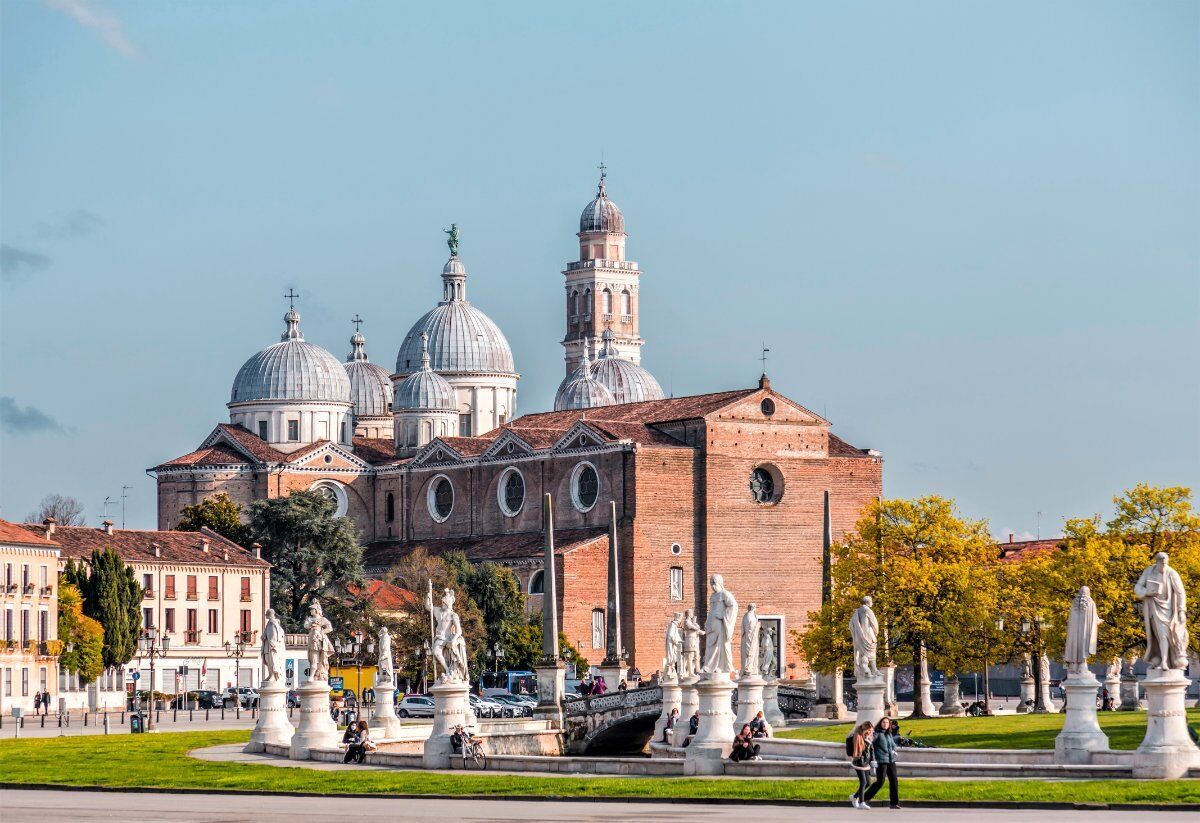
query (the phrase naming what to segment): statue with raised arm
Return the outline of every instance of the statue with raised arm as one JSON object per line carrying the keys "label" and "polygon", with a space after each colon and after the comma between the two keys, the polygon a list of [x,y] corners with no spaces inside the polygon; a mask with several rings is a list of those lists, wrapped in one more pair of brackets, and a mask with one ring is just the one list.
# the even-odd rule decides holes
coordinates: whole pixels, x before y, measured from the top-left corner
{"label": "statue with raised arm", "polygon": [[878,622],[872,608],[873,602],[871,596],[863,596],[860,606],[853,614],[849,622],[854,651],[854,665],[856,678],[865,680],[874,679],[879,676],[877,665]]}
{"label": "statue with raised arm", "polygon": [[314,598],[309,608],[309,615],[306,619],[304,625],[308,633],[308,649],[307,656],[310,670],[309,679],[316,681],[328,681],[329,666],[334,649],[330,636],[332,632],[332,625],[324,615],[320,602]]}
{"label": "statue with raised arm", "polygon": [[759,659],[759,672],[761,676],[769,680],[777,677],[776,652],[775,646],[776,642],[775,631],[771,625],[760,626]]}
{"label": "statue with raised arm", "polygon": [[427,594],[426,605],[431,613],[434,624],[434,644],[431,653],[435,662],[435,671],[439,664],[444,673],[436,678],[438,683],[466,681],[467,677],[466,647],[460,618],[454,610],[455,592],[447,587],[443,592],[441,607],[434,603],[432,593]]}
{"label": "statue with raised arm", "polygon": [[392,657],[392,645],[389,628],[384,626],[379,629],[378,642],[378,673],[377,680],[382,683],[390,683],[394,681],[394,665]]}
{"label": "statue with raised arm", "polygon": [[1150,668],[1185,670],[1187,664],[1189,634],[1186,625],[1186,595],[1180,574],[1168,565],[1168,554],[1159,551],[1153,565],[1143,571],[1134,588],[1134,595],[1141,600],[1146,636],[1146,648],[1143,658]]}
{"label": "statue with raised arm", "polygon": [[682,627],[683,646],[681,660],[680,680],[698,674],[700,657],[700,642],[699,638],[706,634],[694,617],[694,610],[689,608],[685,612]]}
{"label": "statue with raised arm", "polygon": [[286,651],[286,633],[274,610],[269,608],[264,616],[261,653],[265,672],[264,683],[281,681],[283,675],[283,668]]}
{"label": "statue with raised arm", "polygon": [[1090,594],[1089,586],[1082,586],[1079,591],[1072,599],[1068,617],[1065,650],[1063,660],[1066,665],[1069,675],[1081,675],[1086,672],[1089,657],[1095,655],[1097,647],[1097,630],[1102,621],[1098,617],[1095,603]]}
{"label": "statue with raised arm", "polygon": [[683,612],[675,612],[666,629],[664,641],[665,655],[663,662],[663,677],[667,680],[679,679],[681,673],[683,641],[681,630],[683,619]]}
{"label": "statue with raised arm", "polygon": [[740,676],[745,677],[759,674],[759,622],[755,603],[750,603],[743,617],[741,627],[742,634],[740,647],[742,668]]}
{"label": "statue with raised arm", "polygon": [[710,577],[710,594],[708,612],[705,625],[705,645],[704,662],[701,671],[706,675],[706,679],[714,679],[722,673],[727,674],[733,671],[732,646],[737,617],[738,605],[732,593],[725,588],[722,575],[715,574]]}
{"label": "statue with raised arm", "polygon": [[459,234],[456,223],[452,223],[450,229],[444,231],[448,236],[447,242],[451,256],[454,257],[458,255],[459,239]]}

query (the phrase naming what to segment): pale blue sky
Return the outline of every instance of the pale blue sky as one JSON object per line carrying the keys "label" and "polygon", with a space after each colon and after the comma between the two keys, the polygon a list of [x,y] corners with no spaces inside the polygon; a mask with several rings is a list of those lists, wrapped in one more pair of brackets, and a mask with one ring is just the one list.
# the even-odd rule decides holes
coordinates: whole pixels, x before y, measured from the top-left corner
{"label": "pale blue sky", "polygon": [[103,498],[130,484],[129,525],[154,527],[156,494],[144,468],[191,450],[226,413],[229,385],[242,361],[279,337],[286,289],[298,289],[305,336],[345,358],[354,313],[363,314],[370,357],[390,368],[407,328],[439,298],[444,225],[459,223],[471,298],[507,332],[521,375],[518,412],[546,410],[562,373],[562,266],[576,254],[574,232],[602,155],[610,167],[610,192],[626,214],[630,257],[641,262],[644,363],[677,395],[752,385],[764,339],[774,387],[832,420],[844,439],[884,452],[886,495],[948,494],[999,534],[1057,530],[1063,517],[1108,510],[1110,496],[1137,482],[1200,485],[1200,3],[1182,2],[629,3],[121,2],[114,0],[7,0],[1,5],[0,199],[3,445],[0,516],[19,520],[52,490],[80,497],[96,524]]}

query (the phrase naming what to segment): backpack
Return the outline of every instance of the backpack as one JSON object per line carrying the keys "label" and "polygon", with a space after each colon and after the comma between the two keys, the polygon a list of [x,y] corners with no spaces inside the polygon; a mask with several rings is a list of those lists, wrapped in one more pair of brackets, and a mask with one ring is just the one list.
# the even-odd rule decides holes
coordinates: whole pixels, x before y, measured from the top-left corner
{"label": "backpack", "polygon": [[849,735],[845,741],[845,746],[846,754],[849,758],[854,756],[854,734]]}

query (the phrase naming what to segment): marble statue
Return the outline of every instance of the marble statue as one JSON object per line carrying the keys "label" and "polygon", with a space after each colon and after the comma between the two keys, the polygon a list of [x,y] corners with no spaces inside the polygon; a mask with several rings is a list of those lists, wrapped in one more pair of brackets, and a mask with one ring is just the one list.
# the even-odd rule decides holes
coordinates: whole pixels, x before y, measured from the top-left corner
{"label": "marble statue", "polygon": [[1168,565],[1168,554],[1159,551],[1153,565],[1143,571],[1134,588],[1135,596],[1142,601],[1146,640],[1146,648],[1143,659],[1150,667],[1166,670],[1186,668],[1189,638],[1186,626],[1186,596],[1180,574]]}
{"label": "marble statue", "polygon": [[1122,662],[1120,658],[1113,658],[1109,663],[1106,669],[1105,681],[1116,681],[1120,680],[1122,671]]}
{"label": "marble statue", "polygon": [[693,609],[686,609],[682,627],[683,647],[681,660],[682,666],[680,673],[681,679],[693,676],[699,673],[700,645],[700,639],[705,633],[695,619]]}
{"label": "marble statue", "polygon": [[392,655],[392,644],[389,629],[385,626],[380,628],[378,638],[378,681],[389,683],[394,682],[394,665]]}
{"label": "marble statue", "polygon": [[743,677],[759,674],[759,622],[755,603],[750,603],[743,617],[741,626],[742,634],[740,647],[742,668],[741,673]]}
{"label": "marble statue", "polygon": [[668,679],[677,679],[682,676],[683,637],[681,631],[684,616],[682,612],[675,612],[666,629],[665,636],[665,655],[663,663],[663,678]]}
{"label": "marble statue", "polygon": [[308,631],[308,650],[307,655],[310,671],[309,676],[312,681],[327,681],[329,674],[329,665],[334,649],[330,636],[332,632],[332,625],[324,615],[320,602],[314,599],[309,609],[309,616],[303,624]]}
{"label": "marble statue", "polygon": [[760,626],[759,655],[759,674],[769,680],[778,676],[776,662],[776,641],[774,628],[770,626]]}
{"label": "marble statue", "polygon": [[849,623],[854,649],[854,665],[856,678],[865,680],[878,678],[879,674],[877,666],[877,646],[879,625],[872,608],[873,601],[870,596],[864,596],[858,609],[853,614]]}
{"label": "marble statue", "polygon": [[431,591],[427,596],[426,605],[430,611],[434,625],[434,643],[432,654],[436,667],[439,663],[444,673],[436,679],[438,683],[453,682],[464,682],[468,679],[467,652],[460,618],[454,610],[455,594],[451,588],[445,588],[441,607],[435,605]]}
{"label": "marble statue", "polygon": [[711,679],[718,674],[733,672],[732,648],[733,638],[737,617],[738,605],[732,593],[725,588],[722,575],[715,574],[710,577],[710,594],[708,612],[705,625],[705,643],[704,662],[701,671]]}
{"label": "marble statue", "polygon": [[1098,618],[1095,601],[1091,598],[1089,586],[1082,586],[1077,594],[1072,599],[1067,626],[1066,644],[1063,660],[1067,667],[1069,675],[1081,675],[1086,672],[1089,657],[1095,655],[1097,646],[1097,630],[1102,621]]}
{"label": "marble statue", "polygon": [[1019,666],[1020,679],[1025,680],[1030,680],[1033,676],[1033,671],[1030,653],[1023,653]]}
{"label": "marble statue", "polygon": [[1050,662],[1048,656],[1045,654],[1041,654],[1039,661],[1039,676],[1044,689],[1050,681]]}
{"label": "marble statue", "polygon": [[274,610],[268,609],[264,617],[261,652],[264,667],[266,671],[264,682],[276,682],[282,680],[285,654],[286,650],[286,633]]}

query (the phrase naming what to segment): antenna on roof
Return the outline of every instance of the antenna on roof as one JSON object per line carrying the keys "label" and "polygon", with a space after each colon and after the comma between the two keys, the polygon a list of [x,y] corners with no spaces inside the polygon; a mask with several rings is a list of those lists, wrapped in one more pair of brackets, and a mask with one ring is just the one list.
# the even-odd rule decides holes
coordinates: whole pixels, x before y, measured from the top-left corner
{"label": "antenna on roof", "polygon": [[132,487],[128,485],[122,485],[121,502],[121,527],[123,530],[126,526],[125,509],[125,502],[127,498],[127,491],[131,489]]}
{"label": "antenna on roof", "polygon": [[102,521],[107,519],[107,506],[115,504],[111,497],[112,496],[106,496],[102,504]]}
{"label": "antenna on roof", "polygon": [[1042,512],[1038,511],[1036,514],[1037,522],[1037,539],[1040,540],[1041,538],[1041,524]]}

